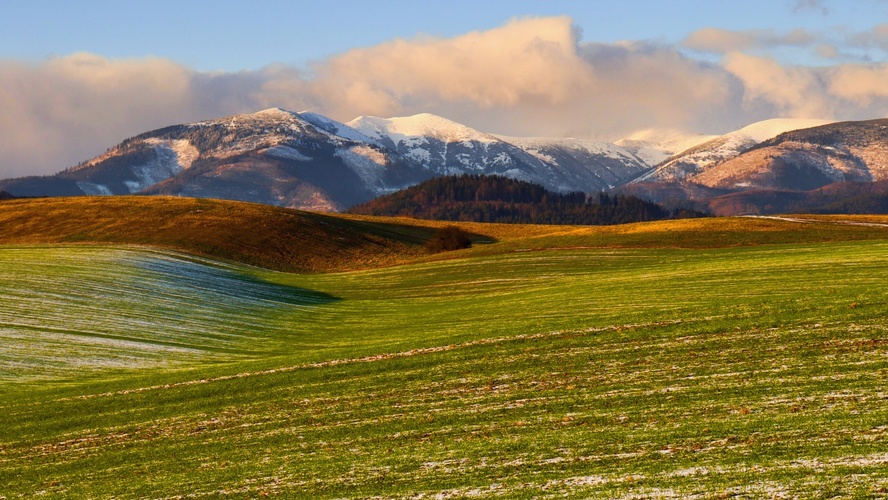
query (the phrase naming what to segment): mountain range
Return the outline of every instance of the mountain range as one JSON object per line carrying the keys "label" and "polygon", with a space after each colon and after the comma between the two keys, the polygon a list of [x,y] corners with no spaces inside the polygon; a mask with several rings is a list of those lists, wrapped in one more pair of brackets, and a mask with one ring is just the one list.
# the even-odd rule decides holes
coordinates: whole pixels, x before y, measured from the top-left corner
{"label": "mountain range", "polygon": [[767,213],[747,195],[745,204],[725,203],[722,198],[745,193],[802,193],[836,183],[866,183],[888,179],[888,120],[834,123],[823,120],[776,119],[760,122],[721,136],[692,135],[672,130],[645,130],[614,143],[568,138],[520,138],[488,134],[432,114],[393,118],[360,117],[345,124],[312,112],[297,113],[274,108],[258,112],[162,128],[129,138],[99,156],[51,176],[0,180],[0,189],[17,196],[53,196],[155,194],[240,200],[318,211],[342,211],[351,206],[440,176],[466,174],[498,175],[539,184],[554,192],[620,192],[675,206],[691,204],[720,213]]}
{"label": "mountain range", "polygon": [[163,128],[129,138],[97,157],[52,176],[0,180],[0,188],[18,196],[157,194],[229,199],[324,211],[337,211],[437,176],[463,174],[496,174],[536,183],[559,192],[582,190],[592,192],[610,189],[647,170],[650,166],[627,149],[607,143],[567,139],[535,140],[523,143],[484,133],[429,113],[400,118],[361,117],[345,124],[311,112],[296,113],[274,108],[255,113]]}

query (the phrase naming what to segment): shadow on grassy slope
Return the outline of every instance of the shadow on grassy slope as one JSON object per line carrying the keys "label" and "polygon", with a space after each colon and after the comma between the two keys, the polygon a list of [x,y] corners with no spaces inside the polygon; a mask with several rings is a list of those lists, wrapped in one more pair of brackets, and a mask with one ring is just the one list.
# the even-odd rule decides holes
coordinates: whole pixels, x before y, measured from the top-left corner
{"label": "shadow on grassy slope", "polygon": [[176,276],[176,286],[192,290],[206,290],[211,284],[212,292],[240,303],[261,303],[267,305],[315,306],[339,302],[341,298],[320,291],[273,282],[254,275],[242,272],[243,268],[238,269],[239,272],[219,272],[229,270],[227,265],[197,257],[191,260],[180,254],[174,259],[157,258],[138,262],[136,267],[157,275]]}
{"label": "shadow on grassy slope", "polygon": [[0,244],[36,244],[81,242],[153,245],[276,270],[294,272],[328,272],[370,268],[396,264],[424,254],[422,243],[434,232],[431,228],[349,221],[330,215],[316,214],[264,205],[216,200],[167,197],[84,197],[13,200],[0,205]]}

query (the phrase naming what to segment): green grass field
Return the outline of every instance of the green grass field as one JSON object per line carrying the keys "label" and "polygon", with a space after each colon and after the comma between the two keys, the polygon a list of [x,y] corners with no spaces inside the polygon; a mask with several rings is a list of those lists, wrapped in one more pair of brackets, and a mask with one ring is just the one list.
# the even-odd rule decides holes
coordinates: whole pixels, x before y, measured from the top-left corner
{"label": "green grass field", "polygon": [[[487,243],[447,255],[423,256],[406,242],[385,266],[334,273],[288,274],[210,258],[186,247],[148,248],[120,240],[91,245],[17,239],[0,248],[0,498],[48,496],[83,498],[251,498],[269,496],[315,498],[884,498],[888,493],[888,320],[888,227],[850,226],[832,218],[810,223],[749,219],[708,219],[601,228],[464,225]],[[416,221],[381,220],[345,217],[338,222],[358,233],[417,235],[434,225]]]}

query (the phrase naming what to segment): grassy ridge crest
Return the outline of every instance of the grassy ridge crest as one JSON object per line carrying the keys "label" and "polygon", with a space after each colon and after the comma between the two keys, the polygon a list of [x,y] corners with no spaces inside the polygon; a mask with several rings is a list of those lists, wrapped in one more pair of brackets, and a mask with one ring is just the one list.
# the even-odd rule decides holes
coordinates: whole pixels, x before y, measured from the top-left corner
{"label": "grassy ridge crest", "polygon": [[455,222],[345,214],[321,214],[258,204],[223,200],[170,197],[109,197],[18,199],[0,202],[0,245],[87,244],[142,245],[159,247],[276,270],[301,273],[337,272],[376,268],[412,262],[452,258],[451,254],[429,256],[422,247],[438,227],[454,224],[474,235],[475,243],[489,243],[453,255],[463,256],[484,255],[520,251],[571,248],[705,248],[888,239],[888,216],[804,216],[800,219],[756,218],[737,217],[672,220],[605,226],[581,226]]}
{"label": "grassy ridge crest", "polygon": [[45,244],[68,243],[132,244],[162,247],[281,271],[306,272],[340,271],[391,265],[422,253],[422,244],[433,231],[427,228],[349,221],[333,216],[286,209],[258,204],[217,200],[173,197],[77,197],[10,200],[0,205],[0,243],[5,244]]}

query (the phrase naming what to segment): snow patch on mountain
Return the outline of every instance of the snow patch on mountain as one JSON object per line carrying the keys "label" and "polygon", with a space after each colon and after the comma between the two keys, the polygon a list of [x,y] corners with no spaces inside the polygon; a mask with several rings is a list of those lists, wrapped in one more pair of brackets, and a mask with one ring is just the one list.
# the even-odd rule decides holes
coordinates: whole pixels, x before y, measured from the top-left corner
{"label": "snow patch on mountain", "polygon": [[175,160],[181,169],[188,169],[199,156],[200,151],[187,140],[182,139],[174,140],[155,138],[148,138],[143,142],[155,146],[159,156],[169,157],[169,151],[175,155]]}
{"label": "snow patch on mountain", "polygon": [[258,151],[262,154],[279,158],[300,161],[310,161],[312,158],[303,154],[296,149],[285,145],[278,145]]}
{"label": "snow patch on mountain", "polygon": [[170,149],[160,147],[156,149],[157,157],[153,160],[145,164],[131,167],[131,172],[136,176],[136,180],[129,180],[123,181],[130,193],[135,193],[155,184],[174,176],[183,170],[174,151]]}
{"label": "snow patch on mountain", "polygon": [[386,156],[379,150],[368,145],[361,145],[350,148],[342,148],[337,150],[335,154],[350,168],[359,176],[366,186],[375,192],[381,194],[389,191],[382,181],[385,171],[387,160]]}
{"label": "snow patch on mountain", "polygon": [[110,196],[114,194],[107,186],[102,184],[92,183],[84,181],[77,181],[76,184],[81,190],[85,194],[89,196]]}
{"label": "snow patch on mountain", "polygon": [[254,113],[245,115],[235,115],[231,118],[249,117],[262,119],[267,118],[273,120],[287,120],[297,115],[296,113],[277,107],[265,109]]}
{"label": "snow patch on mountain", "polygon": [[[277,108],[270,108],[251,114],[237,115],[216,120],[205,121],[188,127],[219,127],[232,131],[225,141],[219,142],[220,146],[211,150],[200,151],[206,156],[213,156],[219,158],[226,158],[262,150],[273,149],[280,145],[291,146],[294,139],[319,134],[329,138],[334,136],[340,143],[343,139],[302,118],[296,113]],[[287,154],[287,150],[272,150],[270,154]]]}
{"label": "snow patch on mountain", "polygon": [[[465,173],[493,173],[504,175],[508,172],[528,168],[543,171],[547,169],[546,165],[524,151],[493,136],[435,115],[422,114],[413,116],[388,119],[364,116],[349,122],[348,126],[373,139],[385,149],[435,175],[457,175]],[[541,176],[535,182],[545,182]]]}
{"label": "snow patch on mountain", "polygon": [[428,165],[432,160],[432,156],[430,151],[426,149],[414,148],[405,153],[406,157],[424,165]]}
{"label": "snow patch on mountain", "polygon": [[547,182],[552,188],[563,192],[579,190],[589,192],[609,189],[621,184],[647,171],[650,167],[645,161],[626,148],[609,143],[587,139],[565,138],[525,138],[498,136],[503,140],[524,151],[546,166],[549,176]]}
{"label": "snow patch on mountain", "polygon": [[336,136],[360,143],[369,143],[379,145],[377,141],[357,130],[345,124],[336,121],[319,114],[306,111],[297,113],[296,115],[320,129]]}

